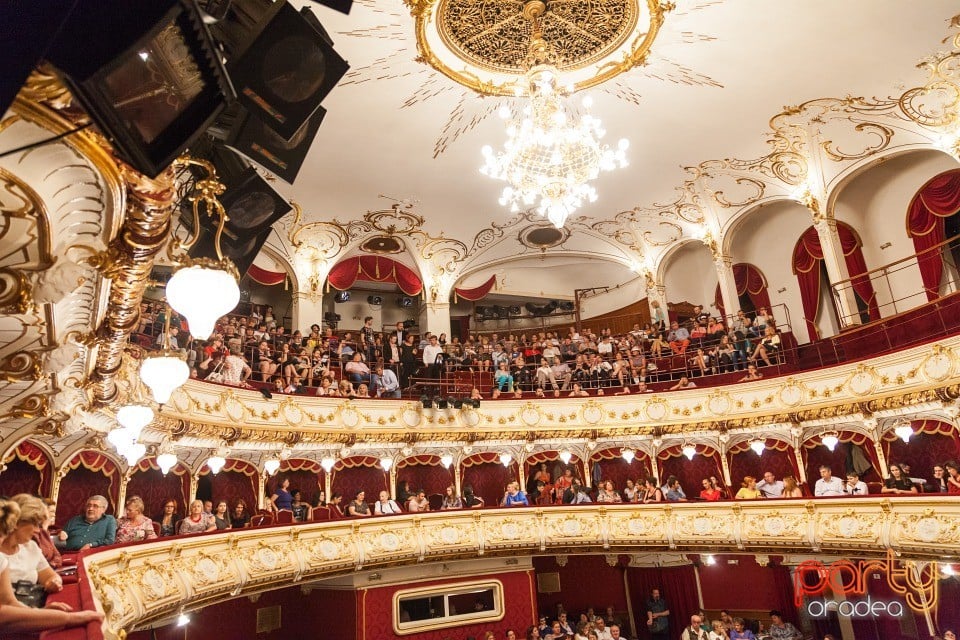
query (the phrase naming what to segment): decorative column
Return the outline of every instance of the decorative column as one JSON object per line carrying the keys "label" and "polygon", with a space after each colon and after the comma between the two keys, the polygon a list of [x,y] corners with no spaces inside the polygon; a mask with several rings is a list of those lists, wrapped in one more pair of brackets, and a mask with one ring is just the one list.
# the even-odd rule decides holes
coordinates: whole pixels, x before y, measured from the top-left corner
{"label": "decorative column", "polygon": [[309,326],[315,323],[325,328],[324,319],[324,314],[322,306],[323,298],[319,291],[315,292],[311,290],[306,292],[295,290],[292,296],[292,306],[291,310],[292,322],[292,327],[305,332],[309,332]]}
{"label": "decorative column", "polygon": [[[830,282],[835,283],[848,280],[849,276],[837,229],[837,221],[831,217],[819,216],[819,205],[816,200],[811,200],[817,208],[810,208],[814,213],[814,226],[819,237],[825,265]],[[831,295],[837,303],[837,311],[840,316],[840,323],[842,327],[861,323],[858,309],[853,290],[849,284],[835,294],[831,290]]]}
{"label": "decorative column", "polygon": [[455,490],[457,495],[460,496],[462,495],[462,476],[461,467],[459,463],[459,460],[455,460],[453,464],[453,471]]}
{"label": "decorative column", "polygon": [[[188,506],[189,511],[189,503],[195,500],[197,496],[199,481],[199,470],[195,473],[191,473],[190,480]],[[262,496],[263,492],[262,488],[260,492],[261,496],[258,500],[258,504],[262,505]]]}
{"label": "decorative column", "polygon": [[396,499],[397,475],[397,469],[396,465],[392,465],[390,469],[388,476],[388,489],[391,499]]}
{"label": "decorative column", "polygon": [[65,467],[54,470],[50,497],[54,502],[58,502],[58,496],[62,481],[66,473]]}
{"label": "decorative column", "polygon": [[717,276],[722,300],[724,307],[724,314],[727,316],[732,316],[736,314],[740,306],[733,270],[733,260],[731,256],[718,253],[714,253],[714,264]]}
{"label": "decorative column", "polygon": [[444,333],[449,337],[451,333],[450,316],[450,296],[452,292],[451,286],[443,282],[435,281],[431,284],[424,283],[424,303],[421,307],[419,321],[421,335],[427,331],[437,335]]}
{"label": "decorative column", "polygon": [[799,423],[793,422],[790,428],[791,438],[791,442],[794,454],[797,470],[800,477],[796,478],[798,485],[806,483],[807,479],[804,475],[806,471],[802,453],[802,442],[801,438],[803,433],[803,428]]}
{"label": "decorative column", "polygon": [[656,437],[653,441],[653,449],[650,457],[651,463],[651,473],[653,477],[657,479],[659,486],[661,478],[660,480],[658,458],[658,453],[662,445],[662,440]]}
{"label": "decorative column", "polygon": [[132,466],[122,475],[119,489],[118,500],[116,510],[118,515],[121,513],[126,501],[127,486],[137,467]]}
{"label": "decorative column", "polygon": [[732,489],[733,485],[731,477],[727,455],[727,445],[728,437],[726,433],[724,433],[719,436],[718,441],[719,442],[718,453],[720,455],[721,469],[724,481],[727,487]]}
{"label": "decorative column", "polygon": [[265,504],[266,482],[266,474],[258,471],[257,478],[258,493],[257,498],[258,509],[263,509]]}
{"label": "decorative column", "polygon": [[657,302],[662,311],[665,322],[669,327],[669,321],[665,286],[661,283],[656,281],[652,273],[648,270],[643,273],[646,281],[646,289],[647,299],[650,310],[651,322],[655,315],[655,311],[653,303]]}
{"label": "decorative column", "polygon": [[863,420],[864,426],[869,430],[879,466],[878,472],[883,480],[889,477],[889,467],[882,446],[882,432],[879,427],[879,423],[877,419],[873,417],[865,417]]}
{"label": "decorative column", "polygon": [[325,470],[324,477],[324,494],[326,498],[326,502],[329,503],[331,499],[331,477],[332,473],[327,473]]}

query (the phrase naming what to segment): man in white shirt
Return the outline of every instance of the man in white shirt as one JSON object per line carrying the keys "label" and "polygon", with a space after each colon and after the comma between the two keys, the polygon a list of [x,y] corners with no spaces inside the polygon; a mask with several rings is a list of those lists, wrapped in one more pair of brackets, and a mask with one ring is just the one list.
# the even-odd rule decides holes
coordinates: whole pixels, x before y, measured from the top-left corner
{"label": "man in white shirt", "polygon": [[860,480],[858,473],[852,471],[847,473],[846,479],[847,477],[846,483],[844,483],[844,492],[849,495],[858,496],[863,496],[868,495],[869,491],[866,483]]}
{"label": "man in white shirt", "polygon": [[384,369],[383,366],[378,364],[372,383],[376,390],[377,397],[400,398],[401,394],[399,387],[399,381],[395,373],[390,369]]}
{"label": "man in white shirt", "polygon": [[605,627],[605,622],[602,617],[598,616],[594,622],[594,630],[597,635],[598,640],[612,640],[610,630]]}
{"label": "man in white shirt", "polygon": [[784,489],[784,484],[781,480],[776,480],[774,474],[769,471],[764,473],[763,479],[758,482],[756,487],[765,498],[778,498],[782,497]]}
{"label": "man in white shirt", "polygon": [[[432,333],[429,337],[429,343],[423,349],[422,361],[427,368],[427,376],[434,380],[438,380],[441,376],[441,369],[442,365],[438,360],[438,356],[442,356],[443,348],[438,342],[438,337]],[[438,385],[426,390],[430,393],[439,393],[439,387]]]}
{"label": "man in white shirt", "polygon": [[708,640],[708,633],[702,629],[702,618],[697,614],[691,615],[691,621],[689,626],[685,628],[681,635],[681,640]]}
{"label": "man in white shirt", "polygon": [[816,483],[814,492],[816,497],[833,496],[841,496],[845,495],[843,482],[840,478],[832,476],[832,471],[830,467],[826,465],[821,465],[819,469],[821,477]]}

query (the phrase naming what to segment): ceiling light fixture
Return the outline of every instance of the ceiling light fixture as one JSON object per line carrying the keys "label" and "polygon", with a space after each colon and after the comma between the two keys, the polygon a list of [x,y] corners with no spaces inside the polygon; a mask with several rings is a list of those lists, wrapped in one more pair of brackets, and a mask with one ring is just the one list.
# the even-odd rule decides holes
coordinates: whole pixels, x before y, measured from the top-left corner
{"label": "ceiling light fixture", "polygon": [[627,166],[626,151],[630,142],[621,138],[615,151],[600,142],[605,134],[601,121],[587,113],[592,103],[588,95],[582,101],[583,115],[565,108],[563,99],[574,91],[573,87],[560,86],[559,57],[553,46],[544,41],[539,21],[546,10],[546,4],[540,0],[528,0],[523,7],[523,14],[532,24],[531,42],[524,63],[526,72],[516,94],[530,100],[519,112],[504,106],[499,113],[508,123],[503,151],[495,154],[489,144],[482,149],[485,160],[481,173],[508,183],[498,202],[516,212],[532,206],[558,228],[562,228],[567,218],[586,201],[594,202],[597,198],[596,190],[588,183],[597,178],[600,172]]}
{"label": "ceiling light fixture", "polygon": [[449,454],[445,454],[440,457],[440,460],[443,466],[448,469],[452,466],[453,460],[453,456]]}
{"label": "ceiling light fixture", "polygon": [[685,443],[682,447],[682,451],[683,455],[687,457],[691,461],[696,454],[696,445],[689,443]]}
{"label": "ceiling light fixture", "polygon": [[765,441],[758,439],[756,439],[751,441],[749,445],[752,450],[759,456],[763,454],[766,448]]}
{"label": "ceiling light fixture", "polygon": [[328,475],[331,472],[336,463],[336,459],[332,457],[328,456],[323,458],[320,462],[321,466]]}
{"label": "ceiling light fixture", "polygon": [[[207,177],[196,181],[194,193],[187,198],[192,204],[193,221],[192,238],[185,242],[172,241],[171,247],[177,244],[184,254],[175,257],[171,254],[171,260],[180,267],[166,284],[166,295],[169,305],[188,319],[191,336],[205,341],[213,332],[217,319],[233,310],[240,300],[239,275],[234,264],[223,256],[220,244],[225,224],[229,219],[225,210],[218,198],[226,189],[218,179],[213,164],[204,160],[185,157],[178,160],[178,164],[199,167],[207,172]],[[218,220],[213,244],[218,259],[198,258],[194,259],[187,256],[187,252],[195,245],[201,235],[200,222],[200,209],[202,205],[208,217]]]}
{"label": "ceiling light fixture", "polygon": [[162,451],[156,458],[156,462],[165,477],[171,469],[177,464],[178,460],[177,456],[171,451]]}
{"label": "ceiling light fixture", "polygon": [[635,457],[635,450],[627,448],[623,449],[621,454],[623,459],[628,463],[626,464],[631,464]]}
{"label": "ceiling light fixture", "polygon": [[207,459],[206,463],[213,475],[217,475],[224,467],[226,463],[226,459],[219,450]]}
{"label": "ceiling light fixture", "polygon": [[151,353],[144,358],[141,364],[139,374],[140,380],[149,388],[156,402],[161,405],[167,403],[172,393],[183,385],[190,378],[190,369],[181,353],[171,349],[169,335],[171,310],[168,304],[165,313],[164,331],[162,337],[162,347],[160,351]]}
{"label": "ceiling light fixture", "polygon": [[264,466],[264,470],[268,476],[273,476],[279,469],[281,462],[278,458],[272,458],[265,461]]}
{"label": "ceiling light fixture", "polygon": [[914,432],[912,425],[908,422],[903,422],[894,427],[894,432],[904,443],[908,443]]}
{"label": "ceiling light fixture", "polygon": [[382,457],[380,460],[380,465],[385,472],[389,472],[393,464],[392,458],[388,457]]}
{"label": "ceiling light fixture", "polygon": [[564,449],[559,453],[559,457],[563,464],[569,464],[572,457],[572,453],[568,450]]}
{"label": "ceiling light fixture", "polygon": [[128,429],[139,437],[142,431],[154,418],[154,413],[153,409],[147,406],[138,404],[131,404],[120,407],[117,411],[116,416],[117,422],[124,428]]}
{"label": "ceiling light fixture", "polygon": [[507,453],[502,453],[499,457],[500,461],[505,467],[509,467],[513,459],[511,454]]}
{"label": "ceiling light fixture", "polygon": [[835,450],[836,447],[839,442],[839,436],[834,432],[827,432],[821,436],[821,440],[822,444],[826,446],[831,452]]}

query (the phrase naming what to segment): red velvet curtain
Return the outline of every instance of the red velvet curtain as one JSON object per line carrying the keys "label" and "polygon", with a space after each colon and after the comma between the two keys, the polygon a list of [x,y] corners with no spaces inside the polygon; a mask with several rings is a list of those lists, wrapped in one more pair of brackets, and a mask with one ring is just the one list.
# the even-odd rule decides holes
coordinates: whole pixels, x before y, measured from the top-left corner
{"label": "red velvet curtain", "polygon": [[858,433],[841,431],[839,435],[840,442],[832,452],[816,438],[804,442],[802,453],[805,459],[807,481],[811,494],[814,489],[816,481],[820,478],[819,467],[823,464],[830,466],[833,474],[842,478],[846,471],[847,454],[850,446],[855,445],[860,447],[871,463],[873,467],[866,477],[860,479],[866,482],[880,481],[879,464],[872,442],[865,436]]}
{"label": "red velvet curtain", "polygon": [[[816,228],[811,226],[799,238],[794,249],[792,263],[794,273],[798,279],[805,319],[810,339],[817,339],[816,319],[819,311],[820,293],[821,263],[823,259],[823,251]],[[851,282],[855,295],[867,306],[870,320],[880,320],[880,314],[874,290],[868,276],[855,277],[866,272],[866,265],[862,254],[860,238],[850,225],[837,221],[838,235],[847,270],[852,278]]]}
{"label": "red velvet curtain", "polygon": [[908,206],[906,223],[908,234],[912,238],[916,254],[924,254],[917,259],[928,301],[938,299],[943,262],[940,251],[929,250],[945,240],[944,219],[957,213],[960,208],[960,170],[956,169],[939,174],[929,181],[919,190]]}
{"label": "red velvet curtain", "polygon": [[346,504],[353,499],[357,491],[361,490],[365,491],[367,503],[377,501],[380,490],[389,490],[387,473],[380,467],[379,459],[371,456],[355,456],[355,457],[339,460],[332,471],[331,480],[331,493],[340,493],[343,497],[344,510]]}
{"label": "red velvet curtain", "polygon": [[438,456],[426,455],[405,459],[398,464],[397,475],[398,487],[400,481],[405,480],[409,482],[412,489],[423,489],[428,496],[434,494],[444,494],[447,486],[454,485],[453,470],[445,468],[440,461]]}
{"label": "red velvet curtain", "polygon": [[45,451],[33,443],[25,440],[3,461],[7,468],[2,473],[2,491],[3,495],[11,496],[20,493],[42,496],[48,496],[52,487],[52,465]]}
{"label": "red velvet curtain", "polygon": [[658,452],[658,460],[660,476],[659,483],[661,487],[672,474],[679,479],[684,492],[689,496],[699,496],[702,486],[702,480],[714,475],[722,484],[723,478],[719,453],[714,449],[700,444],[696,445],[697,452],[693,459],[689,460],[682,454],[680,445],[674,445]]}
{"label": "red velvet curtain", "polygon": [[[462,482],[461,487],[472,486],[475,494],[484,500],[486,506],[498,506],[503,497],[507,484],[514,481],[519,481],[518,467],[515,460],[507,468],[498,461],[480,461],[486,459],[475,456],[466,460],[462,464]],[[489,457],[498,458],[495,453]]]}
{"label": "red velvet curtain", "polygon": [[699,604],[696,574],[693,565],[663,568],[649,567],[627,567],[626,572],[635,619],[641,631],[641,637],[646,637],[646,620],[647,602],[653,588],[658,588],[670,611],[669,622],[669,638],[678,638],[683,628],[689,624],[690,616],[699,610]]}
{"label": "red velvet curtain", "polygon": [[497,284],[496,275],[493,275],[485,282],[478,286],[469,289],[463,288],[454,288],[455,301],[459,298],[469,301],[477,301],[483,298],[490,293]]}
{"label": "red velvet curtain", "polygon": [[266,286],[274,286],[286,282],[287,273],[283,272],[276,272],[267,270],[259,267],[252,263],[248,269],[246,275],[256,282]]}
{"label": "red velvet curtain", "polygon": [[957,431],[948,423],[932,420],[919,420],[911,422],[915,433],[906,444],[891,432],[885,434],[883,444],[888,464],[902,462],[911,465],[911,476],[932,479],[932,469],[935,464],[941,464],[948,460],[957,460],[960,456],[960,442]]}
{"label": "red velvet curtain", "polygon": [[729,453],[729,468],[734,488],[738,488],[744,476],[749,475],[759,479],[763,477],[764,472],[771,471],[779,480],[790,474],[801,485],[805,480],[804,475],[799,472],[792,447],[787,443],[779,440],[767,439],[766,443],[767,447],[759,457],[750,447],[748,443],[744,443],[731,449]]}
{"label": "red velvet curtain", "polygon": [[187,503],[189,499],[190,477],[189,471],[185,465],[178,463],[164,476],[155,462],[155,458],[147,458],[139,462],[127,485],[126,495],[128,498],[135,495],[143,499],[145,506],[145,515],[152,518],[159,518],[163,512],[163,504],[170,499],[177,503],[177,514],[182,516],[187,514]]}
{"label": "red velvet curtain", "polygon": [[258,470],[250,463],[236,459],[229,459],[223,469],[217,474],[210,473],[209,469],[205,464],[201,469],[199,474],[200,478],[197,497],[203,500],[209,499],[213,501],[226,500],[231,507],[236,504],[239,499],[243,499],[251,511],[255,511],[258,504],[257,490],[258,486]]}
{"label": "red velvet curtain", "polygon": [[377,282],[394,282],[405,295],[414,296],[419,295],[423,287],[422,282],[416,272],[399,262],[382,256],[360,256],[346,259],[335,265],[328,275],[328,284],[339,290],[346,290],[351,288],[358,279]]}
{"label": "red velvet curtain", "polygon": [[784,620],[792,623],[799,628],[799,618],[797,609],[794,600],[794,592],[793,579],[789,567],[778,564],[771,564],[768,568],[774,575],[775,592],[779,601],[777,608],[783,615]]}
{"label": "red velvet curtain", "polygon": [[300,491],[304,501],[313,504],[318,498],[324,486],[323,472],[322,468],[318,471],[309,468],[299,467],[295,469],[285,468],[281,465],[280,471],[266,484],[270,496],[276,487],[280,479],[285,477],[290,480],[290,490],[296,489]]}
{"label": "red velvet curtain", "polygon": [[[771,305],[765,277],[757,267],[749,263],[739,263],[732,266],[738,296],[748,295],[755,309],[765,308],[769,310]],[[718,283],[715,294],[715,304],[722,316],[727,314],[723,304],[721,290]],[[732,310],[728,313],[733,314],[737,310]]]}
{"label": "red velvet curtain", "polygon": [[651,474],[651,467],[649,458],[644,452],[638,451],[629,465],[623,458],[620,447],[595,452],[591,458],[592,463],[600,466],[602,480],[611,480],[617,490],[622,491],[628,478],[642,485],[644,479]]}

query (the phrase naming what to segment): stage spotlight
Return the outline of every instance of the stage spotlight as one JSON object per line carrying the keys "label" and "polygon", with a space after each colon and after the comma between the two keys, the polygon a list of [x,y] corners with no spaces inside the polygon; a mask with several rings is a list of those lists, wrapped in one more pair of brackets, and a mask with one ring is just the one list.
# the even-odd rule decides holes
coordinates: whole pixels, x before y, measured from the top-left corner
{"label": "stage spotlight", "polygon": [[380,306],[383,300],[381,296],[371,295],[366,298],[369,305],[376,306]]}
{"label": "stage spotlight", "polygon": [[509,315],[514,316],[519,316],[521,312],[521,310],[520,306],[515,305],[509,307]]}
{"label": "stage spotlight", "polygon": [[350,291],[338,291],[333,298],[336,303],[343,303],[347,302],[351,299],[351,295]]}
{"label": "stage spotlight", "polygon": [[413,298],[408,296],[403,296],[398,298],[397,303],[399,307],[403,308],[407,308],[413,306]]}
{"label": "stage spotlight", "polygon": [[430,397],[426,395],[421,395],[420,400],[421,404],[424,409],[429,409],[433,407],[433,401]]}
{"label": "stage spotlight", "polygon": [[436,396],[433,400],[435,406],[439,409],[448,409],[448,400],[440,396]]}
{"label": "stage spotlight", "polygon": [[273,396],[270,390],[266,388],[260,388],[260,392],[263,397],[263,398],[268,400],[273,398]]}
{"label": "stage spotlight", "polygon": [[333,312],[324,312],[324,321],[328,323],[328,324],[335,323],[339,322],[342,318],[340,314]]}

